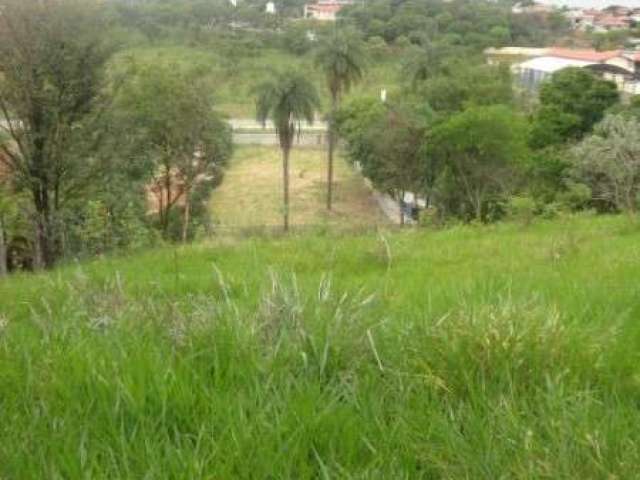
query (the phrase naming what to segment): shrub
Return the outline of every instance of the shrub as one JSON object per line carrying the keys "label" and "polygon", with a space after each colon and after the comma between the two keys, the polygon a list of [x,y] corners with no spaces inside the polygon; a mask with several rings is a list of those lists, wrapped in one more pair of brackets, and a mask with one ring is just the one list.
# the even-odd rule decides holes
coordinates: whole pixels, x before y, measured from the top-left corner
{"label": "shrub", "polygon": [[521,223],[526,226],[530,225],[533,221],[537,210],[537,205],[533,198],[524,195],[522,196],[515,196],[510,198],[509,202],[508,211],[509,217]]}
{"label": "shrub", "polygon": [[591,189],[585,184],[570,182],[568,186],[567,190],[559,194],[558,196],[560,203],[570,211],[576,211],[583,210],[588,207],[592,196]]}

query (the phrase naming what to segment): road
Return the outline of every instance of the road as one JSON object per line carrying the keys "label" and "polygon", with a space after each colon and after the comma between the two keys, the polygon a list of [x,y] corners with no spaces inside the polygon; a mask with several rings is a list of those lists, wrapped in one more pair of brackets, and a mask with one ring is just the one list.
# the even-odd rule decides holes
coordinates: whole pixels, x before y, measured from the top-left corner
{"label": "road", "polygon": [[[228,119],[233,131],[233,140],[235,144],[272,145],[278,145],[278,140],[275,127],[272,122],[268,121],[264,126],[260,123],[253,119],[236,119]],[[322,121],[318,121],[311,124],[305,122],[301,122],[300,127],[300,134],[296,137],[295,144],[299,146],[323,146],[326,141],[327,123]]]}

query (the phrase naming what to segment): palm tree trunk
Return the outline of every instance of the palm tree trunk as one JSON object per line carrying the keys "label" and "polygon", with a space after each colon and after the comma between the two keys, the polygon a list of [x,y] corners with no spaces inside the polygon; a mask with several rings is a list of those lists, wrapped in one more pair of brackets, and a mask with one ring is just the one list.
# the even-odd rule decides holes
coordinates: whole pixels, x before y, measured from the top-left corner
{"label": "palm tree trunk", "polygon": [[284,231],[288,233],[289,227],[289,160],[290,148],[283,148],[283,192],[284,196],[283,201],[283,221]]}
{"label": "palm tree trunk", "polygon": [[187,187],[184,194],[185,196],[185,203],[183,219],[182,238],[183,243],[186,243],[188,238],[188,231],[190,220],[191,209],[190,194],[190,189]]}
{"label": "palm tree trunk", "polygon": [[7,251],[7,243],[3,219],[0,215],[0,277],[6,276],[8,272]]}
{"label": "palm tree trunk", "polygon": [[172,203],[172,184],[171,173],[168,167],[165,172],[164,183],[165,188],[166,192],[166,200],[165,209],[161,217],[162,219],[162,229],[165,239],[167,236],[169,225],[169,213]]}
{"label": "palm tree trunk", "polygon": [[333,196],[333,171],[335,143],[336,139],[335,130],[335,117],[337,110],[337,104],[338,102],[337,95],[332,95],[332,110],[330,116],[328,127],[328,159],[327,182],[327,208],[330,212],[332,210]]}

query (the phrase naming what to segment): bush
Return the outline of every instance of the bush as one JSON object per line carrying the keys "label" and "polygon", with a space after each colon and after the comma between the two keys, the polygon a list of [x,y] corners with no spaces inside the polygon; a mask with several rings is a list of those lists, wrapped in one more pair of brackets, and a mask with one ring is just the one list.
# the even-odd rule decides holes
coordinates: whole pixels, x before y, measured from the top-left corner
{"label": "bush", "polygon": [[367,43],[367,49],[369,54],[371,58],[376,59],[381,59],[389,53],[389,48],[383,38],[378,36],[374,36],[369,39]]}
{"label": "bush", "polygon": [[530,225],[533,221],[536,215],[537,207],[536,203],[533,198],[526,196],[514,196],[509,200],[508,213],[510,218],[519,222],[526,226]]}
{"label": "bush", "polygon": [[571,211],[577,211],[586,209],[588,207],[592,197],[591,189],[585,184],[571,182],[568,186],[567,190],[559,194],[558,197],[561,204]]}
{"label": "bush", "polygon": [[401,48],[401,49],[405,49],[411,46],[411,42],[408,37],[404,36],[397,37],[394,43],[395,46]]}

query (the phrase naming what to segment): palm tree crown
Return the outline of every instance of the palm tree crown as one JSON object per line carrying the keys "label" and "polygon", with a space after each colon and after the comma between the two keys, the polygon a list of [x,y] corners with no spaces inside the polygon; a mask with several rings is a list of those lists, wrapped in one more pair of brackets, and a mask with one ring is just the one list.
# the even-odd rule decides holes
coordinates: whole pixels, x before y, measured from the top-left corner
{"label": "palm tree crown", "polygon": [[304,76],[296,72],[284,72],[276,74],[273,78],[262,83],[257,89],[256,111],[258,120],[264,125],[269,118],[274,124],[282,152],[283,162],[283,210],[284,230],[287,231],[289,227],[289,156],[296,133],[300,131],[300,124],[304,119],[309,123],[313,122],[316,109],[321,105],[318,94],[313,84]]}
{"label": "palm tree crown", "polygon": [[343,92],[348,92],[353,84],[360,80],[363,76],[365,68],[365,55],[362,46],[362,42],[354,34],[348,33],[336,33],[322,42],[317,51],[315,59],[316,65],[325,73],[328,86],[334,103]]}
{"label": "palm tree crown", "polygon": [[286,149],[291,148],[295,135],[299,129],[301,121],[313,122],[316,110],[321,106],[318,94],[314,86],[308,79],[298,72],[282,72],[276,74],[273,78],[262,83],[257,89],[256,113],[258,121],[264,124],[269,119],[273,122],[279,139],[281,148]]}

